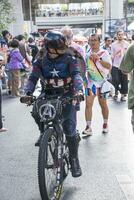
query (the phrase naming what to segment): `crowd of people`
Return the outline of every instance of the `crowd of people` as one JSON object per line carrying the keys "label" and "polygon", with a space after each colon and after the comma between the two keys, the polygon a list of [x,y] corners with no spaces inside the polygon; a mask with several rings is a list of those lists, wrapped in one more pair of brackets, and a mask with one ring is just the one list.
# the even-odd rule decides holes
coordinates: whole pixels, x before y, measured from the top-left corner
{"label": "crowd of people", "polygon": [[[11,35],[9,31],[5,30],[3,31],[2,32],[2,36],[0,39],[0,59],[1,73],[0,77],[1,81],[1,88],[6,88],[6,91],[10,98],[16,98],[21,96],[24,92],[25,83],[31,70],[32,70],[32,64],[39,50],[38,49],[37,44],[36,46],[34,40],[31,36],[27,42],[25,38],[23,35],[18,35],[14,37]],[[1,127],[0,132],[7,131],[7,129],[3,127],[2,118],[2,112],[0,108],[0,118],[1,122],[0,129]],[[0,106],[1,104],[1,94],[0,96]]]}
{"label": "crowd of people", "polygon": [[134,5],[130,5],[132,6],[128,6],[127,11],[128,14],[133,14],[134,12]]}
{"label": "crowd of people", "polygon": [[90,8],[88,9],[79,9],[63,10],[58,10],[60,9],[56,10],[52,9],[44,10],[37,10],[36,12],[36,16],[39,17],[57,17],[72,16],[81,16],[96,15],[102,15],[103,11],[101,8]]}
{"label": "crowd of people", "polygon": [[[82,137],[87,138],[93,134],[92,125],[92,110],[95,97],[97,96],[99,104],[101,108],[103,121],[102,128],[102,133],[109,133],[109,127],[108,121],[109,117],[109,110],[107,102],[109,97],[113,98],[114,101],[119,101],[123,102],[127,100],[126,98],[128,93],[128,73],[133,70],[133,60],[132,56],[134,51],[133,44],[130,47],[130,36],[128,42],[122,29],[118,31],[115,38],[105,37],[104,42],[102,42],[100,36],[95,33],[91,34],[88,38],[82,37],[75,37],[72,30],[68,25],[58,31],[50,31],[45,34],[44,41],[41,48],[36,44],[36,42],[32,36],[27,39],[22,35],[12,37],[10,33],[6,30],[2,32],[3,36],[0,41],[1,46],[0,49],[0,61],[1,67],[0,76],[1,80],[6,78],[8,95],[12,98],[17,98],[23,95],[29,96],[32,95],[35,90],[39,79],[41,80],[41,93],[46,92],[44,88],[44,82],[42,79],[46,81],[45,87],[51,87],[55,88],[54,92],[59,94],[61,85],[65,87],[64,95],[68,95],[85,96],[85,116],[86,126],[82,133]],[[78,148],[79,138],[77,129],[76,131],[77,121],[77,112],[79,109],[79,104],[73,102],[73,105],[67,104],[63,111],[63,128],[67,139],[70,156],[70,162],[72,170],[72,176],[75,177],[81,176],[82,172],[80,166],[78,156]],[[35,107],[34,106],[32,114],[38,126],[41,133],[35,145],[39,147],[42,136],[42,128],[39,116]],[[133,88],[133,83],[132,81],[131,90],[129,93],[130,100],[129,101],[129,108],[132,109],[132,124],[134,130],[134,100],[132,99],[134,95]],[[3,127],[1,105],[1,89],[0,92],[0,133],[8,130]]]}

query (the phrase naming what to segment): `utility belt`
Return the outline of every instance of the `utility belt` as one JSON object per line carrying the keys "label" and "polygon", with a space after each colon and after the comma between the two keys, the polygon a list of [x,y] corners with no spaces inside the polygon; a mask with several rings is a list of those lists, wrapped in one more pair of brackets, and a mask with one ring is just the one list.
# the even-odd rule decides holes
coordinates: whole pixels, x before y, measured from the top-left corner
{"label": "utility belt", "polygon": [[46,81],[46,85],[48,85],[49,87],[49,85],[54,88],[65,87],[71,84],[71,80],[72,80],[69,76],[69,78],[60,79],[56,78],[52,79],[47,79]]}
{"label": "utility belt", "polygon": [[71,78],[67,78],[61,79],[56,78],[52,79],[45,79],[45,84],[43,90],[44,88],[46,94],[46,91],[51,92],[49,91],[53,92],[53,90],[55,94],[55,92],[58,93],[66,93],[72,90],[73,86],[72,88],[72,80]]}

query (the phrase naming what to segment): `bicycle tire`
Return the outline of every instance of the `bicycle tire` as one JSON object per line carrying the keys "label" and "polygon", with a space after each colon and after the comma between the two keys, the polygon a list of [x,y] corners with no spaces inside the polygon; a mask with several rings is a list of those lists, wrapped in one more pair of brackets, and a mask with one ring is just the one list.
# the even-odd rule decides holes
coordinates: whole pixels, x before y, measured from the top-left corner
{"label": "bicycle tire", "polygon": [[[42,136],[41,143],[39,148],[38,163],[38,177],[39,187],[40,193],[42,200],[59,200],[61,195],[62,190],[63,178],[63,159],[62,154],[63,156],[63,151],[62,140],[61,142],[57,134],[54,130],[55,129],[47,129],[44,133],[43,138]],[[49,187],[47,181],[48,170],[51,170],[54,175],[54,185],[51,181],[52,176],[51,178],[51,175],[49,180],[50,180],[50,184]],[[52,160],[53,161],[49,161],[49,153]]]}

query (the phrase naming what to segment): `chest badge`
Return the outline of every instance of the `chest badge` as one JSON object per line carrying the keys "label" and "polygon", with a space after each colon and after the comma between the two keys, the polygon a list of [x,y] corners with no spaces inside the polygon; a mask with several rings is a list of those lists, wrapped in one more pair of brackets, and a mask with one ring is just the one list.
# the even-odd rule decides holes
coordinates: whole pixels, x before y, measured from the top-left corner
{"label": "chest badge", "polygon": [[55,67],[53,70],[54,71],[49,72],[51,73],[53,77],[59,77],[58,73],[61,71],[56,71]]}

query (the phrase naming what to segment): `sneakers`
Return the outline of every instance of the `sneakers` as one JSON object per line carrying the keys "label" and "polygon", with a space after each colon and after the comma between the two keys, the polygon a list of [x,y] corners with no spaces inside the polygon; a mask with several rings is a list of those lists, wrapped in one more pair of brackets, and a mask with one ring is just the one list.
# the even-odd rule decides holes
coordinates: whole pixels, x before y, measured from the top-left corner
{"label": "sneakers", "polygon": [[8,129],[3,127],[0,129],[0,132],[4,132],[8,131]]}
{"label": "sneakers", "polygon": [[114,95],[113,98],[116,102],[118,99],[118,95]]}
{"label": "sneakers", "polygon": [[[122,101],[122,102],[127,100],[127,96],[125,95],[121,95],[121,97],[120,101]],[[118,99],[118,95],[116,93],[113,98],[116,102]]]}
{"label": "sneakers", "polygon": [[118,96],[119,92],[117,91],[115,91],[115,96],[114,94],[113,98],[116,102],[118,100]]}
{"label": "sneakers", "polygon": [[[86,137],[92,136],[93,132],[92,134],[92,130],[91,127],[87,126],[86,125],[86,129],[82,132],[82,136],[83,138]],[[105,123],[103,125],[102,133],[108,133],[109,132],[108,125],[109,124]]]}
{"label": "sneakers", "polygon": [[86,128],[82,133],[83,136],[81,137],[85,137],[92,136],[92,131],[91,127],[87,126],[86,127]]}
{"label": "sneakers", "polygon": [[108,133],[108,125],[109,124],[105,123],[104,122],[103,127],[102,133]]}
{"label": "sneakers", "polygon": [[121,101],[126,101],[127,99],[126,95],[122,95],[124,96],[121,96]]}

